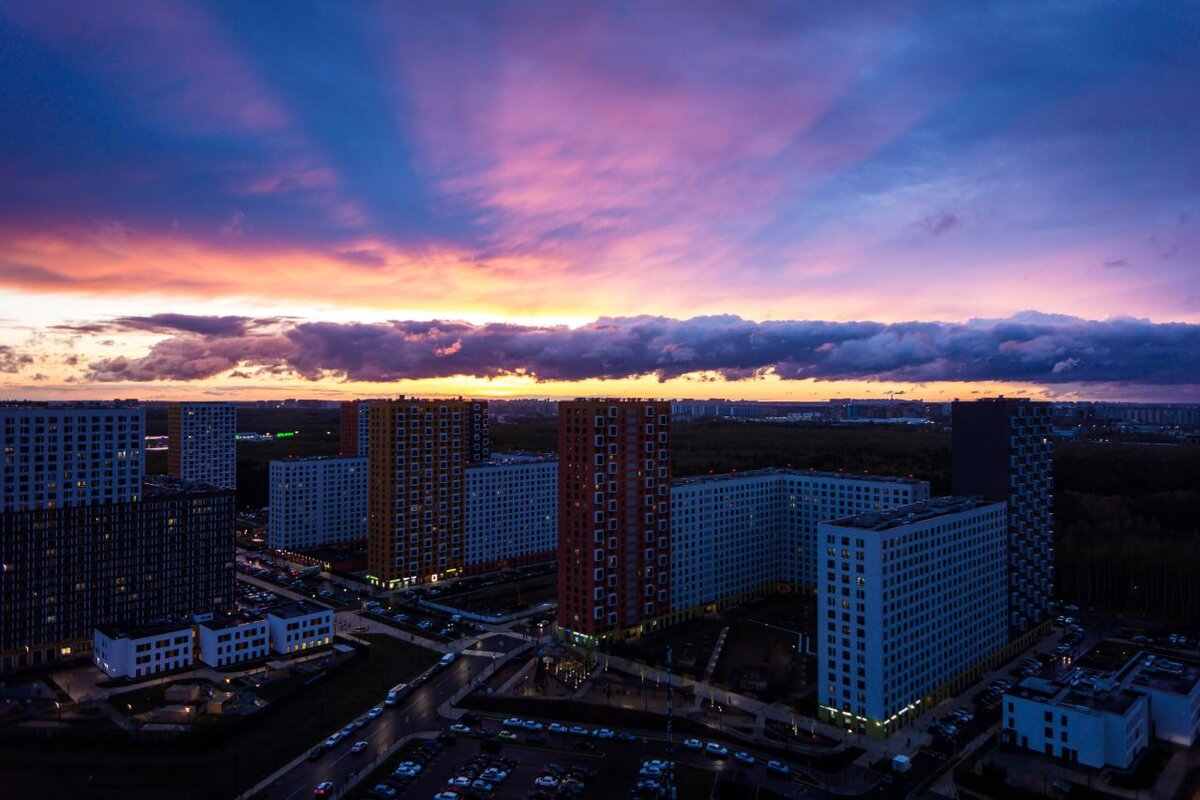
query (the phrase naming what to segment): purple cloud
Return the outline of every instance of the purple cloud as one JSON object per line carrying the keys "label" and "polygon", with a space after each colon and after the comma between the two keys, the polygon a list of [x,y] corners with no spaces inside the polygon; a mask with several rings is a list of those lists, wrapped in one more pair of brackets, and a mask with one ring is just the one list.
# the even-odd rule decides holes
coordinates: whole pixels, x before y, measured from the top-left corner
{"label": "purple cloud", "polygon": [[26,366],[32,364],[34,360],[32,356],[24,353],[21,353],[8,346],[0,345],[0,373],[17,373]]}
{"label": "purple cloud", "polygon": [[1048,384],[1118,382],[1164,385],[1200,384],[1195,354],[1200,351],[1200,325],[1121,318],[1102,321],[1025,313],[1010,318],[963,323],[903,322],[753,321],[730,315],[676,319],[649,316],[600,319],[577,328],[431,320],[360,323],[249,321],[228,333],[206,335],[195,331],[211,329],[201,316],[187,324],[191,330],[156,343],[144,357],[101,359],[90,363],[85,377],[97,382],[205,379],[248,367],[295,374],[311,380],[331,377],[377,382],[464,375],[485,378],[523,374],[540,381],[625,378],[652,374],[663,381],[692,373],[716,373],[731,381],[772,374],[784,380],[870,379],[906,382],[999,380]]}

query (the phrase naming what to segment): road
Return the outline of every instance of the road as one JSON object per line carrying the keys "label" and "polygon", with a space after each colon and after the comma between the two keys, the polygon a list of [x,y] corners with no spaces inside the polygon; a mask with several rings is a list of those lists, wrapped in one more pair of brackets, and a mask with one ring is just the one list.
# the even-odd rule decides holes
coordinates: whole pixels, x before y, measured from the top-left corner
{"label": "road", "polygon": [[[313,763],[302,759],[268,788],[267,800],[302,800],[311,797],[314,787],[322,781],[332,781],[341,788],[355,772],[361,770],[400,738],[412,732],[440,730],[449,722],[438,715],[438,707],[460,689],[487,672],[494,664],[490,653],[509,651],[523,644],[522,640],[516,637],[499,635],[487,637],[479,648],[469,649],[449,668],[437,673],[398,706],[388,709],[376,720],[368,724]],[[350,748],[354,741],[365,740],[370,742],[366,752],[352,755]],[[331,721],[328,733],[332,733],[351,720]],[[305,749],[315,746],[320,742],[311,742]]]}

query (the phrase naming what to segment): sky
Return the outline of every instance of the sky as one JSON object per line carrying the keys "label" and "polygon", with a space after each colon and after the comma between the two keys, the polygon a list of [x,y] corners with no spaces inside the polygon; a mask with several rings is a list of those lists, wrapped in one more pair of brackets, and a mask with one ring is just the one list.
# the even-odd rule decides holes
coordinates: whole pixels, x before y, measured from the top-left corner
{"label": "sky", "polygon": [[0,0],[0,396],[17,398],[372,397],[394,393],[556,397],[587,394],[796,400],[894,396],[936,400],[1002,393],[1050,398],[1200,402],[1200,4],[1104,2],[613,2],[573,3],[179,2],[79,4],[46,0]]}

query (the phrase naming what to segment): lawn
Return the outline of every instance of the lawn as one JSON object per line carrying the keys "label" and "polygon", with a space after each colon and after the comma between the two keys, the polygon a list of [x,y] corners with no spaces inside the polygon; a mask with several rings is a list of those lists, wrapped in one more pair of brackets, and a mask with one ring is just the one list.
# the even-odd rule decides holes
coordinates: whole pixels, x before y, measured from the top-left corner
{"label": "lawn", "polygon": [[711,797],[716,777],[713,771],[684,764],[677,764],[674,770],[674,777],[677,797],[701,800]]}

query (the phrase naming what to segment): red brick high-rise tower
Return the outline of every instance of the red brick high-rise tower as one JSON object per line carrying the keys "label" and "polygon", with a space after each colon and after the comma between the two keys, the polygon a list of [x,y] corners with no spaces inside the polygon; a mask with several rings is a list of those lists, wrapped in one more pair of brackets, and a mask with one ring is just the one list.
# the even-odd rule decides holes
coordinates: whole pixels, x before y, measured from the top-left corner
{"label": "red brick high-rise tower", "polygon": [[670,611],[670,402],[618,399],[582,399],[559,403],[559,424],[558,627],[574,640],[636,637]]}

